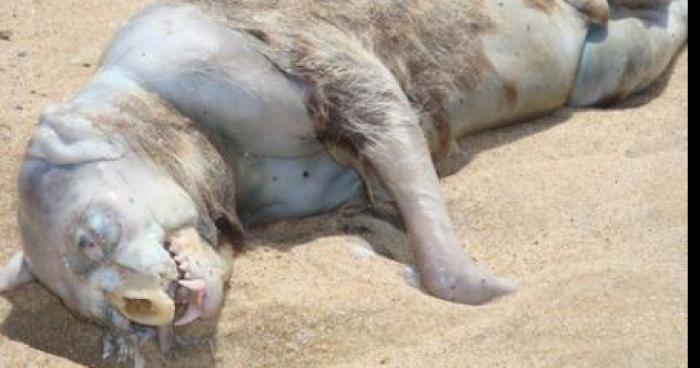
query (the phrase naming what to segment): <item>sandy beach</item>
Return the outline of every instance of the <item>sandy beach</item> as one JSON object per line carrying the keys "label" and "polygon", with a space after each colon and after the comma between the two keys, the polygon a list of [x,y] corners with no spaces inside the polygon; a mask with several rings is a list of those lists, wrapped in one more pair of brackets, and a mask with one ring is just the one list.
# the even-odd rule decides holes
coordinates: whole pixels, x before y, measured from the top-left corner
{"label": "sandy beach", "polygon": [[[688,56],[686,50],[659,84],[620,106],[604,110],[561,110],[548,117],[508,128],[474,135],[459,141],[462,151],[452,160],[457,172],[442,181],[452,217],[469,253],[481,264],[520,283],[520,292],[479,309],[451,304],[430,297],[409,286],[404,279],[406,236],[385,222],[360,214],[340,213],[270,225],[250,233],[251,250],[236,259],[231,291],[219,319],[181,332],[206,338],[204,342],[171,358],[162,357],[152,345],[146,351],[154,367],[665,367],[687,367],[688,343]],[[149,1],[64,0],[60,1],[6,0],[0,4],[0,260],[7,261],[21,244],[17,223],[16,175],[33,127],[44,105],[69,99],[93,73],[101,52],[118,26]],[[118,367],[101,361],[101,329],[73,317],[57,299],[35,283],[0,297],[0,367]],[[394,260],[362,250],[370,244],[394,255]]]}

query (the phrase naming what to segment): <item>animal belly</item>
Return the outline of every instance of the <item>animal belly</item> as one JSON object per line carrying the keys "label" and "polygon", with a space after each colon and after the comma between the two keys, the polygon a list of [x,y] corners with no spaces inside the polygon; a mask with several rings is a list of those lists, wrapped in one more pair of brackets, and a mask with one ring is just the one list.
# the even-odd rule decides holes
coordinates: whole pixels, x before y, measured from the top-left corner
{"label": "animal belly", "polygon": [[237,184],[237,198],[239,205],[238,211],[242,221],[247,225],[278,219],[309,216],[329,211],[359,196],[363,189],[362,181],[356,171],[350,168],[341,166],[332,159],[325,151],[313,156],[292,159],[264,158],[247,155],[239,159],[236,176]]}
{"label": "animal belly", "polygon": [[452,96],[448,103],[448,115],[453,132],[457,136],[521,120],[549,112],[566,104],[572,90],[588,27],[576,10],[562,1],[552,1],[546,8],[535,6],[532,0],[501,0],[485,2],[494,23],[494,30],[484,35],[481,40],[488,60],[485,72],[476,85]]}

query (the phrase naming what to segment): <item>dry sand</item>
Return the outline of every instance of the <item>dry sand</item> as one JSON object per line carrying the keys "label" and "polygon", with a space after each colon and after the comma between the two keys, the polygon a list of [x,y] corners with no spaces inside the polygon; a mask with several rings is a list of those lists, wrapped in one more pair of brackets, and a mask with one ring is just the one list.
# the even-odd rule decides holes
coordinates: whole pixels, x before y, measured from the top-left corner
{"label": "dry sand", "polygon": [[[275,225],[251,234],[257,248],[237,260],[232,290],[210,343],[183,353],[176,362],[163,360],[150,350],[155,366],[190,367],[562,367],[687,367],[688,343],[688,57],[686,51],[661,85],[619,108],[602,111],[560,111],[550,117],[519,126],[469,137],[461,142],[469,163],[442,182],[453,218],[472,255],[501,274],[520,281],[520,292],[483,308],[462,307],[433,299],[406,285],[401,264],[382,257],[364,259],[351,249],[364,241],[347,233],[357,233],[376,246],[399,250],[406,238],[385,223],[362,216],[333,215]],[[46,103],[65,100],[89,78],[102,50],[115,28],[148,1],[63,0],[59,1],[5,0],[0,3],[0,31],[11,30],[10,41],[0,40],[0,261],[7,260],[20,243],[15,217],[17,168],[39,112]],[[54,297],[35,284],[0,297],[0,367],[46,367],[105,366],[99,357],[100,329],[75,320]],[[188,332],[199,335],[201,328]]]}

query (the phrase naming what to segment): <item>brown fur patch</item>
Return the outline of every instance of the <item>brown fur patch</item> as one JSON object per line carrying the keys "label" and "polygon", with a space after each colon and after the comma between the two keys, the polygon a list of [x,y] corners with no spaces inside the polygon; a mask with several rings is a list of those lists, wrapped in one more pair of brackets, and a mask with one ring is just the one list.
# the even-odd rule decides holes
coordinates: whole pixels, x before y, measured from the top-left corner
{"label": "brown fur patch", "polygon": [[517,86],[514,82],[510,81],[503,80],[503,96],[506,103],[509,107],[513,107],[518,103],[519,94]]}
{"label": "brown fur patch", "polygon": [[596,22],[600,24],[607,24],[610,16],[610,12],[609,5],[607,0],[567,0],[568,3],[575,8],[581,13],[588,17],[590,21]]}
{"label": "brown fur patch", "polygon": [[445,97],[440,90],[435,90],[431,91],[414,91],[411,95],[411,102],[415,110],[420,111],[430,116],[432,125],[437,133],[437,146],[431,146],[431,150],[435,159],[438,160],[444,158],[448,155],[454,139],[451,126],[445,106],[447,102]]}
{"label": "brown fur patch", "polygon": [[[445,111],[447,97],[456,91],[478,88],[484,75],[492,71],[493,66],[483,50],[480,36],[492,32],[495,26],[484,12],[481,0],[364,0],[342,1],[312,0],[189,0],[225,25],[244,32],[253,29],[266,34],[265,41],[255,46],[286,73],[305,82],[312,90],[308,100],[309,112],[316,122],[319,138],[359,151],[385,128],[387,115],[381,106],[407,106],[405,95],[416,96],[415,114],[427,113],[432,115],[440,136],[440,151],[445,151],[452,139]],[[400,95],[393,88],[397,85],[404,93]]]}
{"label": "brown fur patch", "polygon": [[235,183],[232,172],[226,168],[232,167],[226,163],[211,139],[203,132],[199,130],[199,126],[163,102],[157,96],[146,95],[127,97],[118,104],[119,112],[112,111],[90,118],[96,123],[98,128],[125,141],[134,152],[145,160],[149,160],[160,168],[185,190],[195,203],[199,214],[198,232],[208,241],[215,246],[219,245],[219,233],[223,234],[234,247],[241,247],[244,239],[243,228],[236,215],[235,192]]}
{"label": "brown fur patch", "polygon": [[436,158],[441,159],[448,156],[454,139],[450,123],[446,113],[444,109],[440,108],[438,112],[433,113],[433,124],[438,133],[438,146],[435,150]]}

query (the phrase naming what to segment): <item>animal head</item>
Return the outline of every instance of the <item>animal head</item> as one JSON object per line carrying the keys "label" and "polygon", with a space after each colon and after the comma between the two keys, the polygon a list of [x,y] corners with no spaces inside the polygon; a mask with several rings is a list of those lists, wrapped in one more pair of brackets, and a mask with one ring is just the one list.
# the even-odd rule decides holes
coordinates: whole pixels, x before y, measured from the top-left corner
{"label": "animal head", "polygon": [[[132,323],[154,327],[188,323],[196,318],[214,315],[222,306],[225,285],[230,274],[229,262],[214,251],[218,241],[217,225],[232,219],[213,202],[223,197],[206,190],[206,185],[198,183],[206,167],[203,151],[196,147],[197,140],[183,138],[179,148],[162,147],[162,151],[174,151],[176,156],[147,152],[134,138],[132,132],[119,134],[125,126],[114,127],[114,121],[121,121],[135,129],[143,125],[159,125],[162,121],[141,121],[146,117],[133,114],[125,107],[95,115],[70,105],[47,108],[31,140],[19,179],[19,222],[24,242],[24,259],[34,276],[44,285],[60,297],[69,309],[92,320],[116,327],[127,328]],[[141,138],[165,145],[158,135]],[[176,162],[164,168],[165,157]],[[234,226],[229,222],[225,228],[230,231]],[[173,249],[173,242],[178,242],[178,249]],[[190,171],[176,174],[177,169]]]}

